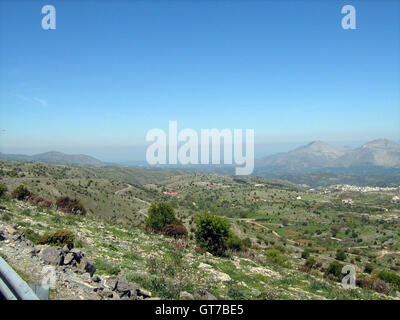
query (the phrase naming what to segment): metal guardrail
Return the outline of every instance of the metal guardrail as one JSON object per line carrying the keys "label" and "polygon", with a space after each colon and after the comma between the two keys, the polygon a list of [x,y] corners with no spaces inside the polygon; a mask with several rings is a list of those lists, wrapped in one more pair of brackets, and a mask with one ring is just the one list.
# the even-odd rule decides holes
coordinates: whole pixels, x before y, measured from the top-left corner
{"label": "metal guardrail", "polygon": [[28,284],[9,266],[5,260],[0,257],[0,294],[1,298],[8,300],[40,300]]}

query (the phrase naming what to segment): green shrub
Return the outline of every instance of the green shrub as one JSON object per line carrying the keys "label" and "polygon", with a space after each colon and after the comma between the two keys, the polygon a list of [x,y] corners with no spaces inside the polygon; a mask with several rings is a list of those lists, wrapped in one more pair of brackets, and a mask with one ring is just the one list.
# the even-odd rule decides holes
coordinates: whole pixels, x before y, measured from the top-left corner
{"label": "green shrub", "polygon": [[398,275],[394,272],[390,271],[382,270],[377,275],[378,278],[382,280],[399,288],[400,288],[400,276]]}
{"label": "green shrub", "polygon": [[0,183],[0,197],[3,197],[7,191],[7,187],[3,184]]}
{"label": "green shrub", "polygon": [[233,234],[226,242],[227,248],[228,248],[234,251],[242,251],[244,248],[242,240],[237,236]]}
{"label": "green shrub", "polygon": [[94,262],[97,270],[101,271],[104,273],[111,275],[117,275],[119,274],[121,270],[120,267],[109,262],[104,259],[98,258],[96,258]]}
{"label": "green shrub", "polygon": [[301,257],[304,259],[308,259],[310,256],[310,250],[306,249],[302,252]]}
{"label": "green shrub", "polygon": [[343,249],[338,249],[336,253],[336,259],[342,261],[346,260],[347,257]]}
{"label": "green shrub", "polygon": [[316,261],[313,257],[308,257],[305,263],[305,265],[311,268],[315,265]]}
{"label": "green shrub", "polygon": [[250,238],[248,237],[247,237],[243,239],[242,242],[243,246],[246,248],[251,248],[252,244],[252,242]]}
{"label": "green shrub", "polygon": [[214,255],[220,256],[224,254],[227,248],[227,241],[231,236],[230,225],[228,221],[224,218],[214,215],[210,213],[205,213],[197,216],[196,220],[197,228],[195,234],[196,241],[200,248],[202,248]]}
{"label": "green shrub", "polygon": [[57,246],[61,247],[66,246],[71,250],[74,246],[74,242],[75,238],[74,234],[70,231],[66,230],[60,230],[50,234],[46,233],[40,237],[38,241],[39,244],[45,244]]}
{"label": "green shrub", "polygon": [[341,276],[341,272],[343,267],[339,262],[335,261],[328,266],[328,267],[326,271],[327,275],[331,274],[332,275],[338,278],[342,277]]}
{"label": "green shrub", "polygon": [[24,200],[29,197],[30,197],[31,193],[25,186],[21,185],[20,184],[17,188],[12,191],[12,197],[19,200]]}
{"label": "green shrub", "polygon": [[175,217],[174,210],[170,204],[166,202],[161,202],[159,203],[152,203],[148,211],[148,217],[145,223],[146,227],[152,230],[157,232],[161,232],[163,228],[167,225],[176,223],[176,219]]}
{"label": "green shrub", "polygon": [[288,261],[288,257],[280,250],[276,248],[271,248],[266,250],[266,257],[269,262],[285,267],[290,267],[290,262]]}
{"label": "green shrub", "polygon": [[364,268],[364,272],[371,274],[374,269],[374,267],[371,263],[367,263],[369,264],[366,264]]}
{"label": "green shrub", "polygon": [[32,230],[30,229],[26,229],[24,232],[25,237],[29,240],[35,244],[39,244],[39,242],[40,236]]}

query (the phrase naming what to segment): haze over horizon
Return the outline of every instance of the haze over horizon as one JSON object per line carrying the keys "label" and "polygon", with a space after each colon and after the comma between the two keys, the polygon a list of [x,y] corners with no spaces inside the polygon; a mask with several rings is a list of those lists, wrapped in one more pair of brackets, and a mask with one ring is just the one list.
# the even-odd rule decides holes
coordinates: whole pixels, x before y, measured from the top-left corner
{"label": "haze over horizon", "polygon": [[351,1],[357,11],[357,30],[344,30],[341,26],[341,8],[347,1],[305,2],[297,3],[289,2],[254,1],[250,7],[245,0],[233,3],[209,1],[177,3],[125,1],[77,3],[53,0],[52,4],[57,10],[57,29],[44,31],[41,27],[43,1],[16,2],[0,0],[0,152],[34,154],[54,150],[67,153],[84,153],[105,161],[136,161],[145,159],[147,131],[154,128],[167,129],[169,120],[177,120],[179,129],[238,128],[255,130],[256,158],[287,151],[316,140],[336,145],[357,147],[376,138],[384,138],[399,142],[400,134],[400,3],[392,1]]}

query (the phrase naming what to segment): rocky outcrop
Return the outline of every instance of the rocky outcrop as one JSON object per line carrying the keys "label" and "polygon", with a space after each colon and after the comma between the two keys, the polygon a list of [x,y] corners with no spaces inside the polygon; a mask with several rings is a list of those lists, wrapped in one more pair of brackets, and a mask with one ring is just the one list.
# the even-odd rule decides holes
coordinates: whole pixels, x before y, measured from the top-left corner
{"label": "rocky outcrop", "polygon": [[0,240],[2,244],[0,252],[11,266],[32,276],[31,282],[40,283],[43,275],[43,268],[50,265],[53,266],[56,274],[56,288],[62,299],[85,299],[97,300],[101,299],[112,300],[128,299],[129,300],[141,300],[151,298],[151,293],[141,288],[137,284],[131,283],[124,277],[112,277],[95,275],[96,268],[93,262],[80,249],[68,249],[66,246],[62,248],[54,246],[40,245],[35,246],[32,242],[26,239],[21,228],[10,226],[0,221]]}

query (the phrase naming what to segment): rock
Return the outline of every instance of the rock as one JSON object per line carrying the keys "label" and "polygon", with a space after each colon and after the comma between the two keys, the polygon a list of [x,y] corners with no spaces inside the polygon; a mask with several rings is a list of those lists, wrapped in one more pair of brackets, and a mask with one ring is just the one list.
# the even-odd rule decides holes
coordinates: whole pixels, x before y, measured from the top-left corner
{"label": "rock", "polygon": [[29,251],[29,253],[33,258],[33,256],[37,256],[40,251],[40,249],[35,246]]}
{"label": "rock", "polygon": [[98,275],[94,275],[96,276],[93,276],[91,280],[94,282],[98,283],[102,281],[102,280]]}
{"label": "rock", "polygon": [[146,299],[146,298],[150,298],[151,296],[151,292],[145,290],[140,288],[138,288],[137,291],[137,295],[142,297]]}
{"label": "rock", "polygon": [[6,225],[4,228],[7,233],[11,235],[13,235],[17,232],[13,227]]}
{"label": "rock", "polygon": [[217,300],[215,296],[214,296],[206,290],[204,289],[200,289],[197,295],[196,296],[198,299],[203,300]]}
{"label": "rock", "polygon": [[72,253],[67,253],[64,257],[64,265],[68,265],[72,264],[72,261],[73,263],[75,257],[74,256]]}
{"label": "rock", "polygon": [[63,256],[61,255],[61,251],[59,247],[44,247],[40,252],[39,256],[45,263],[55,265],[60,265],[62,264]]}
{"label": "rock", "polygon": [[74,260],[79,264],[81,260],[84,256],[84,253],[81,251],[77,249],[73,249],[68,252],[70,253],[74,256]]}
{"label": "rock", "polygon": [[181,291],[183,292],[180,292],[180,297],[179,295],[180,300],[194,300],[194,299],[193,295],[185,291]]}
{"label": "rock", "polygon": [[124,299],[128,298],[131,300],[137,300],[137,293],[140,288],[135,284],[133,284],[129,283],[125,277],[122,277],[118,279],[118,280],[115,291],[119,293],[120,298],[124,298]]}
{"label": "rock", "polygon": [[69,249],[67,245],[65,245],[62,249],[62,253],[65,254],[69,253],[70,250]]}
{"label": "rock", "polygon": [[91,278],[96,270],[96,268],[93,263],[93,262],[88,259],[89,258],[83,257],[80,261],[78,265],[77,266],[78,269],[84,271],[88,272],[90,274]]}
{"label": "rock", "polygon": [[99,295],[106,298],[113,298],[114,294],[111,290],[107,289],[103,289],[100,293],[99,291]]}

